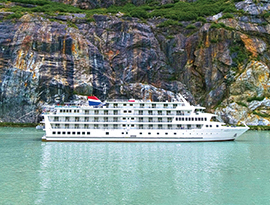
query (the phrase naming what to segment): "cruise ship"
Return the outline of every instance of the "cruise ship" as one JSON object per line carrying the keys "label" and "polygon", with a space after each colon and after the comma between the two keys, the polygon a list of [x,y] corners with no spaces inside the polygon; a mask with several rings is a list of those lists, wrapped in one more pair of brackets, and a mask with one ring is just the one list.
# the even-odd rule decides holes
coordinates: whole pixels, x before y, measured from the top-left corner
{"label": "cruise ship", "polygon": [[216,115],[204,112],[205,108],[200,106],[191,106],[180,94],[177,101],[167,102],[156,102],[132,99],[128,100],[110,100],[106,102],[101,102],[96,96],[88,96],[88,103],[84,105],[73,105],[69,104],[53,106],[45,108],[43,114],[43,123],[46,125],[44,129],[46,133],[42,138],[42,141],[75,141],[120,142],[173,142],[228,141],[234,140],[249,129],[246,125],[240,126],[228,126],[223,123],[216,120]]}

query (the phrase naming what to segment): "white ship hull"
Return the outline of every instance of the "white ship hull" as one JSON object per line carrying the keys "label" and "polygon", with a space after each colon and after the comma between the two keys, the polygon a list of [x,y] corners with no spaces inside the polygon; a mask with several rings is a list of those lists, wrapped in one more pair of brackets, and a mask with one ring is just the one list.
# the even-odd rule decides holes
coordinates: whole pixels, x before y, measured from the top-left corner
{"label": "white ship hull", "polygon": [[[74,135],[75,136],[55,135],[52,136],[48,135],[43,137],[41,141],[67,141],[90,142],[201,142],[206,141],[210,142],[217,141],[233,141],[247,130],[249,129],[245,127],[224,127],[223,129],[203,130],[161,130],[163,131],[155,130],[142,130],[144,131],[136,130],[129,131],[123,130],[89,130],[85,130],[85,132],[90,132],[92,136]],[[105,134],[109,132],[109,136]],[[73,130],[76,132],[79,130]]]}

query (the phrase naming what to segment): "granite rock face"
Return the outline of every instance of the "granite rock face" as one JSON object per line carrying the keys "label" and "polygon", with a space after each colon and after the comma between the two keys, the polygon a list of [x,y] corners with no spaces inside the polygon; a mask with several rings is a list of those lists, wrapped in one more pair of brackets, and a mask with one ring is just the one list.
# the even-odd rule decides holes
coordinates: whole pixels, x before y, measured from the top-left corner
{"label": "granite rock face", "polygon": [[[84,14],[77,14],[62,16],[47,17],[34,14],[26,14],[18,20],[5,20],[2,14],[0,26],[0,121],[25,122],[36,122],[42,105],[46,103],[50,104],[70,101],[81,95],[96,95],[102,100],[120,98],[130,98],[160,100],[172,100],[176,98],[178,93],[182,93],[187,100],[195,105],[199,104],[206,107],[208,111],[215,112],[221,115],[224,122],[235,123],[244,121],[250,124],[268,124],[269,106],[269,66],[270,52],[268,51],[270,30],[269,24],[257,24],[266,20],[261,17],[241,16],[230,19],[216,19],[216,23],[223,23],[227,27],[217,28],[211,27],[212,22],[203,23],[199,22],[193,23],[196,29],[188,29],[184,27],[192,22],[181,22],[185,26],[159,27],[157,26],[166,19],[156,18],[145,21],[135,18],[104,15],[93,15],[94,22],[86,22]],[[84,5],[79,1],[75,1],[71,4]],[[110,1],[96,1],[108,5]],[[136,1],[138,5],[145,1]],[[85,4],[95,1],[84,1]],[[69,26],[71,20],[74,26]]]}

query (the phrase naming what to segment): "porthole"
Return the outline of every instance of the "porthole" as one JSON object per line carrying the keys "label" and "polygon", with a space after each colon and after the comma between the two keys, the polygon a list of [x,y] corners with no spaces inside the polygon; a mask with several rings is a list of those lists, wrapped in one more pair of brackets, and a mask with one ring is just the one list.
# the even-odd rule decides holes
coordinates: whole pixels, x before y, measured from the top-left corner
{"label": "porthole", "polygon": [[57,134],[61,134],[61,132],[57,132]]}
{"label": "porthole", "polygon": [[168,135],[167,131],[165,134],[166,135]]}
{"label": "porthole", "polygon": [[67,132],[62,132],[63,135],[67,134],[65,133]]}
{"label": "porthole", "polygon": [[52,134],[56,134],[56,132],[52,132]]}
{"label": "porthole", "polygon": [[72,132],[67,132],[68,135],[72,134],[70,133]]}
{"label": "porthole", "polygon": [[87,132],[87,135],[90,135],[90,132]]}
{"label": "porthole", "polygon": [[151,132],[148,132],[148,135],[151,135]]}
{"label": "porthole", "polygon": [[82,135],[85,135],[85,132],[82,132]]}
{"label": "porthole", "polygon": [[77,133],[73,132],[71,133],[74,135]]}
{"label": "porthole", "polygon": [[80,135],[80,132],[77,132],[77,135]]}
{"label": "porthole", "polygon": [[106,132],[106,135],[109,135],[109,132]]}
{"label": "porthole", "polygon": [[141,135],[142,135],[142,132],[138,133]]}

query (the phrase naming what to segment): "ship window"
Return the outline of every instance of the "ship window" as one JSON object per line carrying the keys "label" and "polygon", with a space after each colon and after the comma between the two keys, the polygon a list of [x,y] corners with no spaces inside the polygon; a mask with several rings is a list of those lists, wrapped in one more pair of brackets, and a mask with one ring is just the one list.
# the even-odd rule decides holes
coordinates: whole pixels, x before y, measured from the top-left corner
{"label": "ship window", "polygon": [[176,108],[177,106],[177,104],[173,104],[173,108]]}
{"label": "ship window", "polygon": [[89,114],[89,110],[85,110],[85,114]]}
{"label": "ship window", "polygon": [[167,131],[165,134],[166,135],[168,135]]}
{"label": "ship window", "polygon": [[124,113],[127,113],[127,110],[124,110]]}
{"label": "ship window", "polygon": [[131,120],[134,120],[134,118],[131,118]]}
{"label": "ship window", "polygon": [[52,132],[52,134],[56,134],[56,132]]}
{"label": "ship window", "polygon": [[118,115],[118,111],[114,111],[114,115]]}
{"label": "ship window", "polygon": [[67,132],[62,132],[63,135],[67,134],[65,133]]}
{"label": "ship window", "polygon": [[168,104],[164,104],[164,108],[167,108],[168,106]]}
{"label": "ship window", "polygon": [[143,115],[143,111],[141,110],[139,110],[139,115]]}
{"label": "ship window", "polygon": [[176,118],[176,121],[178,121],[178,118]]}
{"label": "ship window", "polygon": [[208,127],[208,125],[205,126]]}
{"label": "ship window", "polygon": [[77,135],[80,135],[80,132],[77,132]]}
{"label": "ship window", "polygon": [[109,135],[109,132],[106,132],[106,135]]}
{"label": "ship window", "polygon": [[72,134],[70,133],[72,132],[67,132],[68,135]]}
{"label": "ship window", "polygon": [[126,106],[126,104],[123,104],[123,106]]}
{"label": "ship window", "polygon": [[130,110],[127,112],[131,113],[133,111]]}
{"label": "ship window", "polygon": [[143,108],[144,106],[144,104],[140,104],[140,108]]}
{"label": "ship window", "polygon": [[123,119],[124,120],[126,120],[125,116]]}
{"label": "ship window", "polygon": [[162,115],[162,111],[158,111],[158,115]]}
{"label": "ship window", "polygon": [[159,135],[159,132],[156,134]]}
{"label": "ship window", "polygon": [[141,135],[142,135],[142,132],[138,133]]}
{"label": "ship window", "polygon": [[90,132],[87,132],[87,135],[90,135]]}
{"label": "ship window", "polygon": [[219,125],[216,125],[216,127],[219,127]]}
{"label": "ship window", "polygon": [[130,104],[130,106],[133,106],[133,104]]}
{"label": "ship window", "polygon": [[64,110],[60,110],[60,113],[64,112],[62,111]]}
{"label": "ship window", "polygon": [[170,115],[171,113],[171,111],[167,111],[167,115]]}
{"label": "ship window", "polygon": [[148,114],[151,115],[154,113],[152,111],[148,111]]}
{"label": "ship window", "polygon": [[75,135],[75,132],[72,132],[73,135]]}
{"label": "ship window", "polygon": [[131,127],[134,127],[134,124],[132,124]]}
{"label": "ship window", "polygon": [[124,132],[121,133],[124,134]]}
{"label": "ship window", "polygon": [[152,104],[152,108],[156,108],[156,104]]}
{"label": "ship window", "polygon": [[197,118],[195,118],[195,121],[197,121]]}
{"label": "ship window", "polygon": [[61,132],[57,132],[57,134],[61,134]]}
{"label": "ship window", "polygon": [[174,133],[175,136],[177,133]]}
{"label": "ship window", "polygon": [[125,123],[124,125],[123,123],[123,127],[126,127]]}
{"label": "ship window", "polygon": [[194,121],[194,118],[191,118],[192,121]]}
{"label": "ship window", "polygon": [[113,107],[116,108],[119,106],[117,104],[113,104]]}
{"label": "ship window", "polygon": [[205,119],[206,122],[207,120],[207,118],[203,118]]}
{"label": "ship window", "polygon": [[82,135],[85,135],[85,132],[82,132]]}
{"label": "ship window", "polygon": [[209,126],[212,127],[212,125]]}
{"label": "ship window", "polygon": [[148,135],[151,135],[151,132],[148,132]]}

